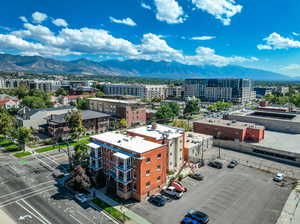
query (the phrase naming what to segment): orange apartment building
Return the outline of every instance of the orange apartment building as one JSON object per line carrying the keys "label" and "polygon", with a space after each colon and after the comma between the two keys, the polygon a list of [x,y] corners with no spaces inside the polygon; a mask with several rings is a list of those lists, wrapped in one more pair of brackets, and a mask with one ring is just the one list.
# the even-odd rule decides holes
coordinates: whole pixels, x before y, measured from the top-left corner
{"label": "orange apartment building", "polygon": [[265,130],[264,126],[257,125],[250,123],[240,122],[220,119],[216,119],[208,118],[209,119],[204,119],[193,123],[193,131],[197,133],[205,134],[214,136],[216,138],[226,140],[230,140],[243,142],[244,141],[259,142],[264,139],[264,134]]}
{"label": "orange apartment building", "polygon": [[90,163],[89,167],[91,170],[94,177],[101,172],[106,175],[106,182],[115,185],[117,195],[123,199],[134,198],[137,200],[145,200],[150,195],[158,192],[166,185],[167,173],[167,146],[157,143],[149,141],[137,136],[130,136],[117,132],[108,132],[90,137],[90,143],[87,144],[91,148],[90,153]]}

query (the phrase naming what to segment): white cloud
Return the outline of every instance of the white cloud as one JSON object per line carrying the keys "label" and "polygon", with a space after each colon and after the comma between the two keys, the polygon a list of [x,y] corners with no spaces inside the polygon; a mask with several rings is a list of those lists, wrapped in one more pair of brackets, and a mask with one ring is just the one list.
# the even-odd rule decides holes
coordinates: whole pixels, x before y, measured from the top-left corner
{"label": "white cloud", "polygon": [[68,25],[68,23],[63,19],[59,18],[54,20],[51,22],[55,25],[59,27],[67,27]]}
{"label": "white cloud", "polygon": [[286,66],[285,66],[281,68],[280,69],[280,70],[287,71],[296,70],[300,69],[300,64],[291,64]]}
{"label": "white cloud", "polygon": [[260,60],[256,57],[250,57],[250,60],[254,61],[258,61]]}
{"label": "white cloud", "polygon": [[201,36],[197,37],[192,37],[191,40],[210,40],[216,38],[215,36]]}
{"label": "white cloud", "polygon": [[28,21],[26,17],[24,16],[20,16],[19,18],[22,22],[27,23]]}
{"label": "white cloud", "polygon": [[298,41],[288,38],[283,37],[279,34],[275,32],[274,32],[262,40],[266,43],[257,45],[257,48],[260,50],[272,50],[281,49],[296,48],[300,48],[300,41]]}
{"label": "white cloud", "polygon": [[146,9],[151,10],[151,6],[146,4],[142,2],[141,4],[141,8],[142,7]]}
{"label": "white cloud", "polygon": [[240,13],[242,9],[241,5],[236,4],[235,0],[192,0],[192,2],[197,8],[207,12],[208,13],[212,15],[217,19],[222,21],[221,22],[225,25],[230,25],[231,21],[231,17],[232,17],[238,13]]}
{"label": "white cloud", "polygon": [[299,36],[300,34],[296,32],[292,32],[292,35],[297,36]]}
{"label": "white cloud", "polygon": [[114,23],[124,24],[125,25],[132,26],[136,26],[137,24],[130,18],[120,19],[116,19],[113,17],[109,17],[110,21]]}
{"label": "white cloud", "polygon": [[160,21],[163,21],[169,23],[167,24],[172,24],[183,23],[184,21],[184,12],[181,6],[179,6],[178,2],[175,0],[154,0],[155,5],[157,10],[156,14],[156,18]]}
{"label": "white cloud", "polygon": [[35,12],[32,14],[32,18],[34,23],[39,23],[37,24],[41,23],[49,17],[45,14],[40,12]]}

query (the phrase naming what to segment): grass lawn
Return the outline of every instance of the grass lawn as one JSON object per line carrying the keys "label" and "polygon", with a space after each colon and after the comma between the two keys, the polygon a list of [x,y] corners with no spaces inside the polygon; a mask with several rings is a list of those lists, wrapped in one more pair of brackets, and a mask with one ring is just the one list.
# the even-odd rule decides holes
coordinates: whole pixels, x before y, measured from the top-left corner
{"label": "grass lawn", "polygon": [[117,219],[118,220],[123,223],[127,220],[129,220],[129,218],[113,207],[109,205],[100,199],[98,198],[95,199],[91,201],[100,207],[109,214],[113,217]]}
{"label": "grass lawn", "polygon": [[[40,153],[41,153],[57,149],[62,148],[64,148],[68,146],[68,145],[69,144],[64,143],[62,144],[60,144],[51,146],[47,146],[36,150],[35,152]],[[69,146],[76,146],[74,145],[79,144],[81,143],[85,144],[89,143],[89,139],[87,137],[86,139],[82,139],[76,142],[71,142],[69,145]]]}
{"label": "grass lawn", "polygon": [[6,151],[11,152],[15,152],[21,150],[18,147],[12,140],[4,138],[5,137],[1,137],[0,140],[0,147],[3,147]]}
{"label": "grass lawn", "polygon": [[18,152],[20,153],[15,153],[14,156],[18,158],[19,158],[31,155],[33,153],[29,152]]}

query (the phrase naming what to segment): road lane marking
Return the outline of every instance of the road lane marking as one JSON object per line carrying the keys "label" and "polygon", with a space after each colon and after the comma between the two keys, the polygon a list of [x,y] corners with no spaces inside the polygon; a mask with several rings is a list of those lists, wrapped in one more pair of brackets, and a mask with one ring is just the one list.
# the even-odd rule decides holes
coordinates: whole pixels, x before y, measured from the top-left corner
{"label": "road lane marking", "polygon": [[16,191],[3,195],[0,196],[0,199],[7,196],[18,193],[24,191],[31,189],[32,189],[41,185],[47,184],[51,182],[55,183],[55,182],[54,180],[50,180],[50,181],[45,182],[35,185],[31,187],[26,188],[21,190]]}
{"label": "road lane marking", "polygon": [[77,218],[70,214],[68,215],[71,217],[76,221],[81,224],[82,224]]}
{"label": "road lane marking", "polygon": [[18,202],[16,202],[17,204],[18,205],[26,211],[33,216],[42,223],[45,224],[49,224],[45,222],[33,213],[24,206]]}
{"label": "road lane marking", "polygon": [[49,170],[54,170],[54,168],[44,161],[37,157],[35,157],[35,158],[44,164],[48,167],[51,169]]}
{"label": "road lane marking", "polygon": [[33,191],[29,193],[22,195],[17,196],[13,198],[11,198],[5,201],[0,202],[0,208],[1,208],[8,205],[13,203],[18,200],[25,199],[33,196],[47,191],[56,189],[55,187],[51,186],[44,188],[39,190]]}
{"label": "road lane marking", "polygon": [[61,165],[55,161],[52,159],[51,160],[51,155],[45,156],[47,155],[40,155],[52,162],[56,164],[57,165]]}
{"label": "road lane marking", "polygon": [[23,202],[30,208],[35,212],[45,221],[47,222],[45,223],[51,224],[51,222],[47,219],[40,213],[32,206],[27,202],[23,199],[21,201]]}
{"label": "road lane marking", "polygon": [[91,220],[85,215],[78,210],[76,212],[78,213],[83,217],[90,222],[94,224],[97,224]]}

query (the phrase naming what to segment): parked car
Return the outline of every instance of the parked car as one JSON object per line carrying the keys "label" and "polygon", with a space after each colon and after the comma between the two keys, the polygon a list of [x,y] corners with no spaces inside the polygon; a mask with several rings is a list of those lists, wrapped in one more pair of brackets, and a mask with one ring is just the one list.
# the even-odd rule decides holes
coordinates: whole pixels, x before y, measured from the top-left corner
{"label": "parked car", "polygon": [[192,210],[190,210],[187,214],[186,216],[191,218],[192,219],[204,224],[208,223],[209,221],[209,216],[206,214],[200,211]]}
{"label": "parked car", "polygon": [[208,167],[209,166],[219,169],[222,169],[223,167],[223,163],[216,161],[212,161],[208,163]]}
{"label": "parked car", "polygon": [[173,181],[171,185],[171,186],[175,187],[176,190],[180,192],[186,192],[187,190],[187,188],[182,185],[179,181]]}
{"label": "parked car", "polygon": [[277,182],[280,182],[284,180],[284,175],[282,173],[278,173],[274,176],[273,180]]}
{"label": "parked car", "polygon": [[228,164],[228,166],[226,167],[231,168],[235,168],[237,166],[238,162],[239,161],[233,160]]}
{"label": "parked car", "polygon": [[191,173],[189,176],[194,179],[199,180],[203,180],[204,178],[203,174],[199,172],[193,172],[195,173]]}
{"label": "parked car", "polygon": [[171,186],[169,187],[167,187],[163,189],[163,193],[176,199],[180,199],[183,195],[183,192],[180,192],[175,189],[175,187]]}
{"label": "parked car", "polygon": [[88,201],[88,196],[82,193],[79,193],[75,195],[75,199],[82,203],[84,203]]}
{"label": "parked car", "polygon": [[199,222],[196,220],[195,220],[188,216],[186,216],[182,219],[181,224],[201,224],[201,222]]}
{"label": "parked car", "polygon": [[148,200],[152,203],[158,206],[164,206],[167,200],[164,196],[160,195],[151,195]]}

